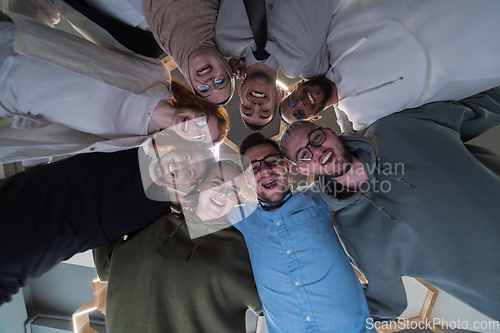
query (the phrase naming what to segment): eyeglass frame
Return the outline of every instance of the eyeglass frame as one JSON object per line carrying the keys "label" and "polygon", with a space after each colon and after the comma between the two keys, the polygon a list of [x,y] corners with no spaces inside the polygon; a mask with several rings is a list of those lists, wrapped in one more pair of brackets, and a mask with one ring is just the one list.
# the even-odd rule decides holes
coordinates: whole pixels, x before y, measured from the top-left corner
{"label": "eyeglass frame", "polygon": [[[262,162],[264,162],[269,168],[273,168],[275,165],[269,165],[265,160],[270,157],[276,156],[280,156],[279,157],[281,161],[278,161],[276,165],[281,162],[282,161],[284,161],[284,157],[282,153],[277,153],[279,154],[275,154],[269,155],[262,159],[258,160],[252,161],[249,163],[244,167],[245,173],[249,174],[250,173],[256,173],[260,171],[262,167]],[[255,171],[251,170],[251,172],[247,171],[252,164],[258,162],[259,162],[259,166],[258,170]]]}
{"label": "eyeglass frame", "polygon": [[[317,128],[310,132],[308,136],[308,144],[304,147],[300,148],[296,154],[295,161],[296,164],[304,165],[308,165],[311,161],[313,156],[314,156],[313,152],[308,148],[308,146],[321,147],[322,145],[326,140],[326,133],[319,127],[317,127]],[[323,142],[319,143],[313,143],[310,141],[313,133],[318,130],[322,132],[324,136]],[[307,150],[311,155],[311,159],[308,160],[307,163],[301,162],[299,162],[298,156],[303,150]]]}
{"label": "eyeglass frame", "polygon": [[[224,75],[218,75],[218,76],[212,79],[215,88],[213,90],[211,86],[207,85],[198,85],[197,89],[196,87],[196,92],[199,98],[204,100],[205,99],[209,98],[213,93],[215,91],[220,91],[227,87],[229,83],[230,80],[225,78]],[[200,87],[206,87],[209,89],[210,93],[209,95],[205,96],[201,95],[199,91]],[[218,87],[219,83],[215,82],[220,78],[227,80],[224,86],[220,88]]]}
{"label": "eyeglass frame", "polygon": [[305,114],[305,109],[302,107],[295,108],[294,106],[299,102],[295,100],[291,100],[291,98],[292,94],[296,92],[296,89],[292,91],[286,98],[288,104],[292,109],[294,112],[298,110],[302,110],[303,115],[294,115],[294,117],[298,120],[308,117]]}
{"label": "eyeglass frame", "polygon": [[[205,142],[199,142],[194,139],[198,137],[202,137],[201,134],[203,134],[203,138],[207,137],[206,136],[202,129],[206,126],[208,125],[207,116],[205,111],[205,115],[203,115],[199,117],[194,119],[195,124],[199,127],[199,130],[195,131],[193,134],[193,142],[194,142],[199,145],[205,144],[203,143]],[[200,119],[198,118],[203,118],[203,120],[199,121],[196,119]]]}
{"label": "eyeglass frame", "polygon": [[[214,180],[212,180],[211,183],[211,189],[216,192],[220,193],[220,191],[225,188],[226,188],[225,194],[228,199],[236,201],[239,200],[240,196],[239,191],[237,191],[232,188],[231,187],[224,184],[223,184],[220,186],[214,186]],[[231,190],[237,193],[235,193],[236,198],[234,199],[231,198],[228,192],[228,190]]]}

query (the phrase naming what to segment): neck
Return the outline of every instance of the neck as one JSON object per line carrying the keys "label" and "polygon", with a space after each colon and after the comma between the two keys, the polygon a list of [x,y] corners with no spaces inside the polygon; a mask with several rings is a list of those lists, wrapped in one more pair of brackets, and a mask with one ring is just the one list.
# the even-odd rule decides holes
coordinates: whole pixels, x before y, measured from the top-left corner
{"label": "neck", "polygon": [[353,160],[352,165],[348,172],[341,176],[332,178],[340,185],[348,191],[351,192],[356,192],[360,190],[364,186],[368,183],[369,179],[364,165],[358,157],[353,156]]}
{"label": "neck", "polygon": [[328,82],[330,85],[332,89],[332,95],[330,99],[329,99],[327,103],[327,107],[337,104],[339,99],[338,98],[338,91],[334,82],[333,82],[327,78],[325,78]]}
{"label": "neck", "polygon": [[159,102],[155,108],[149,122],[148,127],[148,133],[151,134],[157,130],[161,130],[167,128],[171,126],[173,117],[178,109],[174,107],[170,104],[170,100],[164,99]]}
{"label": "neck", "polygon": [[246,68],[246,76],[250,76],[252,74],[256,72],[262,72],[268,75],[275,81],[277,80],[277,72],[271,68],[264,64],[260,63],[256,63],[251,65]]}

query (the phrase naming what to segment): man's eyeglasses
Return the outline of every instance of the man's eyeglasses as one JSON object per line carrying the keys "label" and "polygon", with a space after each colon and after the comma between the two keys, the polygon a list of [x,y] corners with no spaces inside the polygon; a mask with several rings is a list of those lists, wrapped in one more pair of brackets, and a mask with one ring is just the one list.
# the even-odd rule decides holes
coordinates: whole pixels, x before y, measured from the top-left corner
{"label": "man's eyeglasses", "polygon": [[319,147],[325,142],[326,138],[326,133],[320,128],[318,128],[309,133],[308,138],[308,144],[304,147],[299,150],[296,155],[296,163],[298,164],[305,165],[309,164],[312,159],[313,155],[312,151],[308,147],[309,145]]}
{"label": "man's eyeglasses", "polygon": [[228,199],[235,201],[239,199],[239,192],[233,188],[229,187],[225,185],[220,181],[216,180],[212,180],[212,185],[211,189],[217,192],[221,192],[220,191],[225,189],[225,193]]}
{"label": "man's eyeglasses", "polygon": [[270,155],[265,157],[264,159],[253,161],[245,166],[245,171],[250,174],[250,171],[254,173],[259,172],[261,169],[261,163],[264,162],[267,166],[271,168],[278,165],[279,164],[283,161],[283,156],[280,154],[276,154],[274,155]]}
{"label": "man's eyeglasses", "polygon": [[214,84],[214,89],[212,89],[212,87],[208,85],[200,85],[196,88],[197,92],[201,97],[202,99],[206,99],[212,95],[213,91],[220,90],[224,89],[228,84],[229,80],[226,79],[223,75],[219,75],[213,80]]}
{"label": "man's eyeglasses", "polygon": [[293,111],[293,114],[296,119],[299,120],[306,118],[306,112],[304,108],[302,107],[297,107],[296,109],[295,105],[299,102],[297,102],[297,98],[293,96],[296,95],[296,91],[293,91],[292,93],[288,95],[287,100],[288,105],[292,107]]}
{"label": "man's eyeglasses", "polygon": [[194,132],[193,135],[193,141],[198,144],[200,145],[205,143],[206,137],[205,131],[203,129],[207,124],[207,120],[205,115],[203,115],[193,120],[195,123],[197,125],[199,129]]}

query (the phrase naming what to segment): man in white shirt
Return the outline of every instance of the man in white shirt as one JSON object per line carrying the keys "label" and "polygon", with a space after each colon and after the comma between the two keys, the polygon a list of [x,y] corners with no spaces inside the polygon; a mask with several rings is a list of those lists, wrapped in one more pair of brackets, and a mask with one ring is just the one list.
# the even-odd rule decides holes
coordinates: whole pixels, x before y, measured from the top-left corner
{"label": "man in white shirt", "polygon": [[280,98],[281,94],[277,89],[275,84],[278,67],[289,77],[308,77],[317,76],[319,71],[323,76],[329,68],[329,58],[326,40],[330,23],[338,2],[326,0],[302,1],[298,0],[282,1],[265,0],[268,33],[265,49],[270,55],[267,59],[258,61],[253,54],[256,46],[243,1],[221,0],[216,27],[215,41],[218,48],[225,56],[230,56],[234,58],[245,58],[246,66],[238,63],[242,77],[246,74],[245,82],[240,86],[239,93],[241,97],[240,112],[244,121],[252,130],[260,130],[273,119],[276,109],[276,100]]}

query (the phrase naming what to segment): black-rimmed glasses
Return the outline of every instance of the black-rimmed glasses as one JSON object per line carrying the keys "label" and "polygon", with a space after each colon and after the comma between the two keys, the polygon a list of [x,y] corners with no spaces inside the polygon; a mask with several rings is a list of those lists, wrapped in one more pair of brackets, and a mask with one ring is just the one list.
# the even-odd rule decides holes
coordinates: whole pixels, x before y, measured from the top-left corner
{"label": "black-rimmed glasses", "polygon": [[258,160],[253,161],[245,166],[245,170],[248,174],[250,171],[253,173],[259,172],[261,169],[261,163],[264,162],[267,166],[271,168],[275,166],[276,166],[283,161],[283,156],[280,154],[276,154],[274,155],[270,155],[265,157],[264,159]]}
{"label": "black-rimmed glasses", "polygon": [[326,135],[321,128],[318,128],[309,133],[308,138],[308,144],[304,147],[299,150],[296,155],[296,163],[299,164],[305,165],[309,164],[312,159],[313,155],[312,151],[307,147],[311,145],[311,146],[320,147],[324,143],[326,139]]}

